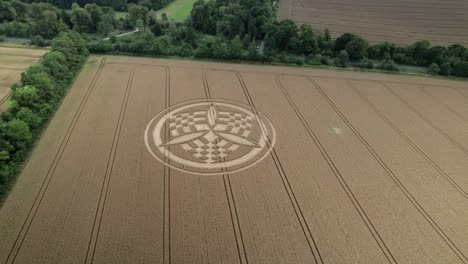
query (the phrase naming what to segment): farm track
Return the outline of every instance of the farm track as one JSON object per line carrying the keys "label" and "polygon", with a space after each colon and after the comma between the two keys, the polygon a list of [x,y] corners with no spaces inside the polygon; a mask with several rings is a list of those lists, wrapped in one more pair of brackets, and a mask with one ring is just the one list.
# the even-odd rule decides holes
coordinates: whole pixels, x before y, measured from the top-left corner
{"label": "farm track", "polygon": [[[465,83],[424,78],[287,68],[120,57],[91,57],[39,142],[12,192],[0,211],[0,263],[318,263],[467,263],[468,230],[467,130],[467,98],[463,96]],[[276,145],[269,134],[265,139],[271,150],[264,160],[245,170],[232,173],[226,166],[220,169],[221,175],[195,175],[164,165],[148,152],[143,135],[149,121],[159,112],[170,113],[175,105],[187,104],[193,99],[215,100],[224,99],[249,105],[256,115],[265,114],[276,129]],[[182,148],[166,149],[164,163],[172,164],[172,155],[182,155]],[[164,140],[171,139],[169,126],[164,125]]]}
{"label": "farm track", "polygon": [[[359,34],[373,43],[388,41],[399,44],[410,44],[422,39],[429,39],[433,44],[440,45],[459,44],[468,45],[468,32],[463,25],[467,23],[468,7],[465,2],[458,0],[450,3],[444,2],[443,4],[426,1],[416,2],[404,2],[393,0],[388,3],[378,3],[374,1],[361,0],[356,2],[342,1],[335,1],[329,2],[309,0],[287,0],[281,2],[279,18],[284,19],[289,18],[299,24],[309,24],[316,30],[330,29],[333,36],[338,36],[347,32]],[[372,26],[368,25],[368,21],[372,21]]]}

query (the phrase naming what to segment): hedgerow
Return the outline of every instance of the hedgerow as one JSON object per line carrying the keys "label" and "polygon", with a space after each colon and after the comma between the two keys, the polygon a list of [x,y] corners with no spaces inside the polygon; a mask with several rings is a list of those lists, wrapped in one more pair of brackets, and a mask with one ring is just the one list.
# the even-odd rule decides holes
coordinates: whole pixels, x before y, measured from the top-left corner
{"label": "hedgerow", "polygon": [[88,53],[85,42],[77,32],[67,31],[59,34],[53,41],[51,51],[45,54],[39,62],[29,67],[26,71],[22,73],[20,82],[12,86],[12,91],[8,109],[0,114],[0,201],[4,198],[16,178],[22,163],[27,157],[35,142],[57,108],[75,76],[86,59]]}

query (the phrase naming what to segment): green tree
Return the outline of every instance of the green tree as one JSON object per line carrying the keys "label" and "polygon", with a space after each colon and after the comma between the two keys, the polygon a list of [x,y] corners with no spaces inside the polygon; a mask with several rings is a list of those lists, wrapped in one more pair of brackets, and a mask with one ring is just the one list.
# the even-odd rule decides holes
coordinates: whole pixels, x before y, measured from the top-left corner
{"label": "green tree", "polygon": [[10,4],[9,2],[4,1],[0,1],[0,23],[9,22],[15,20],[17,14],[15,10]]}
{"label": "green tree", "polygon": [[374,67],[374,63],[366,57],[365,57],[363,58],[362,58],[359,64],[359,67],[362,68],[373,69]]}
{"label": "green tree", "polygon": [[71,18],[70,18],[73,25],[73,29],[80,33],[90,33],[93,27],[92,23],[93,23],[91,16],[88,11],[83,8],[79,7],[77,4],[73,4]]}
{"label": "green tree", "polygon": [[31,131],[35,131],[40,128],[43,121],[41,117],[37,114],[33,112],[30,108],[26,107],[22,107],[16,114],[16,118],[25,122],[28,126]]}
{"label": "green tree", "polygon": [[396,63],[392,60],[384,60],[380,62],[380,64],[378,68],[387,71],[395,71],[393,72],[399,71],[399,68],[397,63]]}
{"label": "green tree", "polygon": [[24,150],[29,147],[32,141],[32,135],[26,122],[18,119],[14,119],[6,123],[5,132],[5,137],[7,141],[11,144],[15,151]]}
{"label": "green tree", "polygon": [[38,110],[40,105],[40,103],[39,105],[40,99],[36,88],[31,86],[26,85],[18,88],[13,91],[12,96],[12,100],[14,100],[19,106],[28,107],[34,110]]}
{"label": "green tree", "polygon": [[445,57],[447,52],[447,48],[440,46],[433,46],[426,51],[424,55],[426,63],[427,64],[437,63],[441,63],[443,58]]}
{"label": "green tree", "polygon": [[255,42],[251,42],[248,49],[248,57],[250,60],[254,60],[254,61],[259,59],[259,55],[257,49],[257,44]]}
{"label": "green tree", "polygon": [[320,49],[325,53],[331,53],[331,51],[333,48],[333,41],[329,30],[327,29],[325,29],[323,33],[318,35],[318,44]]}
{"label": "green tree", "polygon": [[41,101],[55,101],[57,98],[57,94],[55,90],[51,80],[49,76],[42,65],[36,64],[29,67],[26,71],[21,74],[21,83],[26,86],[29,85],[34,87],[37,89],[37,93]]}
{"label": "green tree", "polygon": [[440,65],[440,74],[447,76],[451,75],[452,71],[452,67],[450,62],[446,62]]}
{"label": "green tree", "polygon": [[334,64],[336,67],[340,67],[343,68],[347,67],[347,61],[349,60],[349,56],[347,51],[345,50],[341,50],[338,55],[334,60]]}
{"label": "green tree", "polygon": [[102,16],[102,20],[98,23],[97,28],[97,32],[102,36],[107,36],[112,32],[113,28],[114,18],[112,14],[106,14]]}
{"label": "green tree", "polygon": [[347,44],[356,38],[356,35],[349,33],[345,33],[336,39],[334,45],[334,51],[336,52],[340,52],[340,51],[345,49]]}
{"label": "green tree", "polygon": [[362,38],[358,36],[355,36],[353,40],[352,40],[346,44],[345,49],[348,53],[350,58],[353,59],[359,59],[363,58],[366,54],[368,46],[368,42],[366,41]]}
{"label": "green tree", "polygon": [[212,53],[214,58],[221,59],[228,59],[230,56],[230,52],[226,43],[223,38],[219,36],[220,37],[216,37],[212,47]]}
{"label": "green tree", "polygon": [[428,40],[420,40],[422,41],[418,41],[409,47],[408,52],[408,56],[414,59],[415,63],[419,65],[426,65],[427,61],[426,60],[426,54],[430,48],[431,44]]}
{"label": "green tree", "polygon": [[308,54],[313,53],[318,49],[318,41],[315,37],[312,29],[310,25],[302,24],[299,30],[299,52],[304,54]]}
{"label": "green tree", "polygon": [[461,62],[458,62],[453,65],[453,69],[452,71],[453,75],[461,77],[468,77],[468,62],[464,61],[459,61]]}
{"label": "green tree", "polygon": [[129,4],[131,5],[128,5],[129,18],[133,27],[137,27],[140,22],[143,26],[145,31],[149,21],[149,15],[148,10],[145,6],[139,5]]}
{"label": "green tree", "polygon": [[60,92],[62,92],[68,82],[72,78],[72,74],[67,64],[67,61],[64,54],[58,51],[52,51],[48,53],[43,57],[42,63],[45,68],[47,72],[52,78],[57,88],[60,88]]}
{"label": "green tree", "polygon": [[237,36],[232,40],[230,41],[229,50],[230,55],[231,59],[240,59],[242,55],[243,50],[242,43],[239,36]]}
{"label": "green tree", "polygon": [[[13,0],[5,3],[9,3],[11,6],[15,11],[16,15],[15,20],[22,22],[26,22],[30,10],[29,5],[18,0]],[[2,5],[0,2],[0,9],[2,9]],[[0,21],[2,21],[2,20],[0,17]],[[1,10],[0,13],[2,12]]]}
{"label": "green tree", "polygon": [[99,6],[94,3],[90,4],[86,4],[84,7],[84,8],[88,13],[91,19],[90,28],[91,32],[97,32],[99,23],[102,21],[103,16],[103,12],[100,6]]}
{"label": "green tree", "polygon": [[34,35],[39,35],[49,39],[52,38],[57,35],[58,31],[58,27],[59,23],[56,12],[49,10],[44,10],[35,20],[33,24],[32,30]]}
{"label": "green tree", "polygon": [[432,74],[436,75],[440,73],[440,69],[439,65],[435,64],[437,63],[432,63],[429,67],[428,71],[431,75]]}

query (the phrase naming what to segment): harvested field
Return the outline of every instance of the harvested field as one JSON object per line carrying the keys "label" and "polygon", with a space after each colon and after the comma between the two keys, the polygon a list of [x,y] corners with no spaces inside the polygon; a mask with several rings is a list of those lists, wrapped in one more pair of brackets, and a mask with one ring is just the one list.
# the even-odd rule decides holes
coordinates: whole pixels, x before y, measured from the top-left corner
{"label": "harvested field", "polygon": [[32,49],[19,48],[9,47],[0,47],[0,109],[4,108],[1,106],[10,92],[9,86],[20,80],[20,74],[28,67],[38,61],[39,61],[40,57],[48,50]]}
{"label": "harvested field", "polygon": [[417,77],[322,70],[122,57],[93,57],[88,61],[42,137],[0,212],[0,263],[351,263],[468,263],[468,89],[466,83]]}
{"label": "harvested field", "polygon": [[394,0],[383,2],[372,0],[359,0],[355,1],[337,0],[330,1],[316,0],[285,0],[280,2],[279,19],[285,19],[289,18],[299,24],[310,24],[317,30],[330,29],[334,38],[346,32],[358,34],[372,42],[381,42],[388,41],[399,44],[411,44],[419,40],[426,39],[438,45],[461,44],[468,47],[468,2],[461,0],[454,0],[441,2],[432,0],[414,1],[408,1]]}

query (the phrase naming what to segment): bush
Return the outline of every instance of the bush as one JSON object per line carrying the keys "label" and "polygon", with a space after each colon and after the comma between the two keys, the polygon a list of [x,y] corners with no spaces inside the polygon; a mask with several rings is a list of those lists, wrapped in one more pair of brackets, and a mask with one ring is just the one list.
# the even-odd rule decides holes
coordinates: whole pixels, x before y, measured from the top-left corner
{"label": "bush", "polygon": [[343,50],[342,50],[334,60],[334,66],[343,68],[347,67],[347,62],[349,59],[349,57],[347,51]]}
{"label": "bush", "polygon": [[429,66],[428,73],[435,75],[439,74],[441,70],[440,69],[439,65],[435,63],[433,63]]}
{"label": "bush", "polygon": [[384,60],[380,62],[380,64],[378,68],[387,71],[391,71],[395,72],[399,71],[399,68],[397,63],[396,63],[392,60]]}
{"label": "bush", "polygon": [[346,44],[345,49],[348,53],[350,59],[359,59],[363,58],[366,54],[368,47],[368,42],[360,37],[359,36],[355,36],[355,38],[348,43]]}
{"label": "bush", "polygon": [[319,54],[312,55],[314,54],[307,56],[307,60],[306,63],[310,65],[321,65],[322,63],[322,56],[323,55]]}
{"label": "bush", "polygon": [[453,75],[461,77],[468,77],[468,62],[464,61],[462,61],[455,63],[453,66]]}
{"label": "bush", "polygon": [[321,62],[323,65],[327,65],[328,66],[332,64],[331,58],[328,56],[322,56],[321,58]]}
{"label": "bush", "polygon": [[364,57],[360,62],[358,66],[359,67],[361,68],[372,69],[374,68],[374,63],[366,57]]}
{"label": "bush", "polygon": [[440,65],[440,74],[447,76],[451,75],[452,69],[451,63],[450,62],[446,62]]}
{"label": "bush", "polygon": [[43,47],[48,45],[47,41],[41,36],[39,35],[35,35],[37,36],[32,37],[31,42],[32,45],[37,45],[35,46]]}

